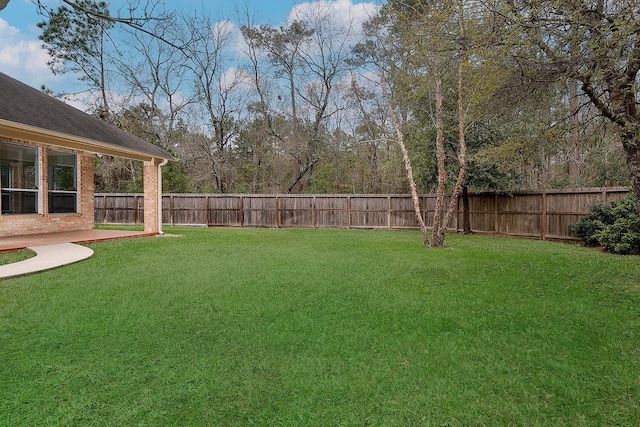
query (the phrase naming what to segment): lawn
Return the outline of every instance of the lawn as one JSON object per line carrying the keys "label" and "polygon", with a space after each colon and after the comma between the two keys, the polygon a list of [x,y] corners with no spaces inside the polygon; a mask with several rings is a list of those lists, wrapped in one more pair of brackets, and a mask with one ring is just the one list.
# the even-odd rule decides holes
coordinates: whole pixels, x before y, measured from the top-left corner
{"label": "lawn", "polygon": [[18,262],[23,261],[35,256],[35,253],[28,250],[22,250],[10,252],[0,253],[0,266],[4,265]]}
{"label": "lawn", "polygon": [[569,244],[482,236],[447,236],[448,249],[425,250],[417,232],[352,230],[201,229],[170,228],[165,231],[179,236],[112,241],[90,245],[96,254],[90,259],[70,266],[0,283],[0,425],[15,426],[61,425],[230,426],[262,425],[307,426],[635,426],[640,425],[640,258],[615,256]]}

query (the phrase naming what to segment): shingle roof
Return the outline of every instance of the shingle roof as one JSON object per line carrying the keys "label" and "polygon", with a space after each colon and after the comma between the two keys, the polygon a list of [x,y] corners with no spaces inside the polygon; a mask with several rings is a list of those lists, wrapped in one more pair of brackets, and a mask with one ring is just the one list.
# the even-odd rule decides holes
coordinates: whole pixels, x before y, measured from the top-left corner
{"label": "shingle roof", "polygon": [[106,145],[125,152],[139,153],[148,156],[163,159],[173,159],[172,155],[165,150],[99,119],[83,112],[14,79],[0,72],[0,119],[49,131],[97,142],[101,145]]}

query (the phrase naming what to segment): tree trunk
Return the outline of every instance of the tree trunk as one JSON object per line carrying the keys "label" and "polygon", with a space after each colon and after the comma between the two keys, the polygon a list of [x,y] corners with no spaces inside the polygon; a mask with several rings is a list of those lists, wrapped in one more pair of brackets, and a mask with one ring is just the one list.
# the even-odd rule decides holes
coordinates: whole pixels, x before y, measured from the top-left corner
{"label": "tree trunk", "polygon": [[[435,81],[435,95],[436,109],[435,113],[436,129],[436,153],[438,169],[438,183],[436,205],[433,228],[432,247],[443,247],[448,225],[455,211],[458,196],[463,185],[466,168],[465,113],[463,95],[463,71],[466,61],[466,53],[463,47],[457,70],[457,86],[458,146],[458,175],[450,199],[448,210],[444,213],[444,193],[447,179],[445,165],[444,136],[444,117],[442,83],[437,64],[434,68]],[[458,0],[460,35],[464,39],[464,13],[463,2]]]}
{"label": "tree trunk", "polygon": [[580,177],[580,150],[578,110],[579,109],[578,100],[578,83],[576,79],[568,78],[569,92],[569,112],[570,116],[569,147],[568,171],[570,182],[576,188]]}
{"label": "tree trunk", "polygon": [[[413,176],[412,168],[409,156],[403,138],[399,138],[398,141],[401,149],[406,170],[410,186],[415,215],[421,232],[424,246],[429,247],[428,229],[422,216],[417,189]],[[401,132],[397,129],[399,134]]]}
{"label": "tree trunk", "polygon": [[288,187],[287,192],[289,193],[298,194],[301,192],[302,188],[301,182],[306,174],[313,170],[314,166],[321,160],[319,159],[313,159],[306,165],[304,169],[300,170],[300,164],[298,163],[298,171],[296,176],[292,181]]}
{"label": "tree trunk", "polygon": [[455,211],[458,197],[462,188],[466,171],[466,160],[465,115],[463,96],[463,74],[464,60],[461,60],[458,66],[457,88],[458,128],[458,165],[459,169],[456,183],[452,192],[448,209],[442,225],[441,240],[442,245],[444,242],[447,227]]}
{"label": "tree trunk", "polygon": [[[637,71],[634,73],[630,72],[622,81],[614,81],[610,95],[611,99],[611,109],[608,116],[604,114],[616,124],[626,156],[626,160],[632,187],[633,195],[634,193],[638,210],[640,213],[640,112],[637,106],[637,93],[634,88],[634,82]],[[640,69],[640,56],[635,64]],[[591,91],[587,94],[593,99]],[[640,55],[640,44],[637,51]],[[598,108],[603,112],[603,108]]]}
{"label": "tree trunk", "polygon": [[402,130],[398,115],[391,100],[391,97],[387,89],[390,87],[386,79],[386,75],[383,69],[380,69],[380,76],[382,83],[383,95],[386,100],[388,109],[392,123],[396,133],[397,138],[397,142],[401,150],[409,184],[416,220],[420,229],[424,246],[429,247],[430,245],[427,226],[422,215],[417,188],[414,178],[410,158],[404,140],[404,134]]}
{"label": "tree trunk", "polygon": [[[626,161],[629,173],[631,179],[632,191],[635,197],[638,210],[640,213],[640,137],[639,130],[626,132],[621,135],[623,146],[626,156]],[[640,126],[633,126],[636,128],[640,128]]]}
{"label": "tree trunk", "polygon": [[291,106],[291,133],[290,137],[291,153],[295,161],[295,168],[293,176],[291,178],[291,183],[287,188],[288,193],[298,194],[302,193],[302,178],[308,169],[304,168],[302,162],[300,134],[299,129],[298,114],[295,89],[295,80],[293,72],[293,64],[288,67],[289,73],[288,77],[289,85],[289,94]]}
{"label": "tree trunk", "polygon": [[112,118],[111,116],[109,104],[106,91],[106,77],[104,53],[104,46],[105,30],[101,25],[100,29],[101,35],[101,43],[99,55],[100,55],[100,87],[103,106],[103,111],[101,112],[102,120],[111,123]]}
{"label": "tree trunk", "polygon": [[444,219],[444,196],[447,177],[445,165],[444,136],[444,115],[443,102],[442,83],[438,68],[434,67],[435,83],[435,111],[436,133],[436,153],[438,176],[438,184],[436,194],[436,202],[433,225],[431,247],[438,247],[442,246],[444,239],[443,221]]}
{"label": "tree trunk", "polygon": [[397,141],[401,150],[408,180],[410,185],[412,200],[417,222],[422,235],[423,243],[425,247],[429,247],[428,229],[422,216],[417,189],[413,175],[412,168],[407,148],[404,142],[404,135],[400,127],[400,124],[396,113],[391,106],[389,108],[392,121],[396,131],[397,137]]}

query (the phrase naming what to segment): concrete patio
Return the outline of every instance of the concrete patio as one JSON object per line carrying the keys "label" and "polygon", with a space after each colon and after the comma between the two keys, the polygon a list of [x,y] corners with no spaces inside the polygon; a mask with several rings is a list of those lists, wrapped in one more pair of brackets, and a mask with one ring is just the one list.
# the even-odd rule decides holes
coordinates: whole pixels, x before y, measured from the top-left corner
{"label": "concrete patio", "polygon": [[89,230],[85,231],[79,231],[41,234],[35,235],[26,235],[6,237],[0,237],[0,252],[20,250],[30,247],[64,243],[75,243],[79,244],[126,238],[143,237],[147,237],[155,235],[146,233],[139,231],[113,230]]}

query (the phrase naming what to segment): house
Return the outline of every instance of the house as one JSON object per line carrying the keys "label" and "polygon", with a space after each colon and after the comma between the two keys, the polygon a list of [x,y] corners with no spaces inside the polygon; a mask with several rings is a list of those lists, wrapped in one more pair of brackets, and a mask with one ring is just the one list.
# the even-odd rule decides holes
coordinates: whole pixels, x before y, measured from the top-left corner
{"label": "house", "polygon": [[156,234],[161,232],[161,214],[162,190],[161,167],[174,158],[167,151],[55,99],[0,72],[0,161],[1,183],[0,218],[0,237],[42,233],[90,230],[94,224],[94,159],[96,155],[107,155],[142,161],[144,165],[144,228],[146,233]]}

